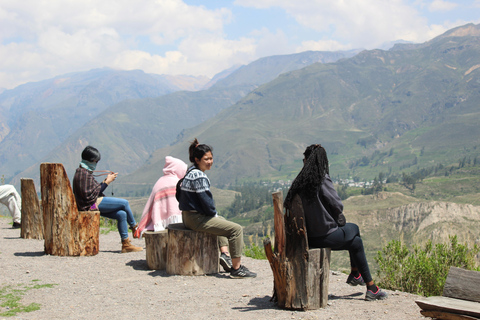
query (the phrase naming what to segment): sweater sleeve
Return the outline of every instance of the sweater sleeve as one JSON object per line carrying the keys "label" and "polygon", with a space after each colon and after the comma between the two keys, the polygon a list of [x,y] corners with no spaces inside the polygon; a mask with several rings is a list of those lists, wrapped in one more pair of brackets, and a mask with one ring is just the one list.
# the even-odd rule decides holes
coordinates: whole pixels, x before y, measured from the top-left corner
{"label": "sweater sleeve", "polygon": [[211,194],[210,190],[206,190],[208,191],[197,193],[198,200],[204,210],[200,211],[206,215],[213,216],[217,214],[212,194]]}
{"label": "sweater sleeve", "polygon": [[343,205],[339,196],[337,192],[334,187],[333,183],[329,176],[327,175],[321,185],[322,202],[331,216],[337,221],[339,214],[343,213]]}

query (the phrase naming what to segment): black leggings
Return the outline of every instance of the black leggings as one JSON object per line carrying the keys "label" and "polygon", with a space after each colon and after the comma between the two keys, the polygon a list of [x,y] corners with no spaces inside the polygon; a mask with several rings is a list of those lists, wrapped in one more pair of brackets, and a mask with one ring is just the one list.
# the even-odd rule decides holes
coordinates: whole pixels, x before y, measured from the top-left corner
{"label": "black leggings", "polygon": [[308,239],[310,248],[330,248],[335,251],[345,250],[349,250],[350,262],[352,268],[358,268],[358,270],[362,276],[365,282],[370,282],[372,279],[366,258],[362,240],[360,236],[360,232],[358,226],[352,223],[346,223],[346,225],[337,229],[337,230],[326,236],[322,237],[309,237]]}

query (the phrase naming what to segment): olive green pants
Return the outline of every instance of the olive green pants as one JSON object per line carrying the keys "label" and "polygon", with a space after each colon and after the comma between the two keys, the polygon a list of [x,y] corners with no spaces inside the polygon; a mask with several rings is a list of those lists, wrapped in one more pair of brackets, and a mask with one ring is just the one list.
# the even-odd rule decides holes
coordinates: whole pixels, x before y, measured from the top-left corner
{"label": "olive green pants", "polygon": [[230,256],[233,258],[237,258],[241,257],[244,243],[243,240],[243,229],[239,224],[229,221],[222,217],[218,216],[210,216],[204,215],[195,211],[182,211],[182,217],[184,225],[188,228],[192,230],[205,232],[210,234],[217,235],[219,244],[220,247],[225,246],[229,247]]}

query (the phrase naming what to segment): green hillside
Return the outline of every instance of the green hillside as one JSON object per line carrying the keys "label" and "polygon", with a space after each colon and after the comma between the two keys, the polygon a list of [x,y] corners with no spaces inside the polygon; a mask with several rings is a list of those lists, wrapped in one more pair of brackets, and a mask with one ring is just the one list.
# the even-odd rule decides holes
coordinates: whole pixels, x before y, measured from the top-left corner
{"label": "green hillside", "polygon": [[213,184],[222,185],[257,179],[292,179],[301,167],[301,156],[306,144],[321,143],[329,154],[332,175],[342,178],[357,177],[363,180],[373,179],[381,172],[390,175],[411,172],[423,167],[456,163],[462,158],[479,156],[479,114],[480,88],[480,45],[479,26],[466,25],[419,46],[408,45],[389,51],[376,50],[364,51],[351,58],[328,64],[317,64],[285,74],[258,88],[234,105],[196,127],[185,131],[175,145],[156,151],[145,165],[125,180],[132,182],[148,181],[154,170],[161,165],[164,156],[169,154],[186,159],[188,144],[194,137],[214,147],[215,164],[209,175]]}
{"label": "green hillside", "polygon": [[[63,136],[63,142],[39,162],[60,162],[64,164],[68,173],[73,172],[78,163],[81,150],[88,144],[98,147],[103,156],[99,167],[116,171],[122,174],[129,173],[140,167],[154,150],[167,146],[177,139],[182,139],[184,135],[183,130],[199,124],[212,117],[222,110],[232,105],[258,86],[275,78],[283,72],[302,68],[312,63],[320,61],[335,61],[343,57],[352,56],[355,52],[306,52],[296,54],[263,58],[256,61],[235,71],[225,78],[220,80],[207,90],[193,92],[189,91],[180,91],[154,98],[124,100],[108,108],[88,121],[84,126],[75,131],[69,136]],[[13,183],[17,183],[21,177],[38,177],[38,162],[35,165],[16,176]],[[150,179],[157,179],[162,170],[154,172]],[[114,91],[115,87],[110,88]]]}

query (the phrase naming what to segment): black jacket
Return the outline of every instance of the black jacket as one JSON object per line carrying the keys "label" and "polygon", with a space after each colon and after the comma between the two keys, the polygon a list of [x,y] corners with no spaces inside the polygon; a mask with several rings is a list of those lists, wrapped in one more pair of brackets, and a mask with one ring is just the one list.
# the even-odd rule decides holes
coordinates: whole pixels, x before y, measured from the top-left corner
{"label": "black jacket", "polygon": [[343,205],[340,198],[337,193],[329,176],[327,174],[317,190],[317,196],[312,199],[307,199],[304,195],[300,194],[303,206],[308,237],[320,237],[325,236],[335,231],[338,227],[337,223],[339,214],[343,213]]}

